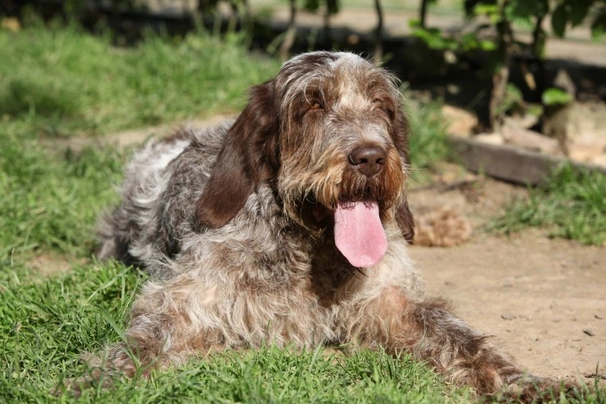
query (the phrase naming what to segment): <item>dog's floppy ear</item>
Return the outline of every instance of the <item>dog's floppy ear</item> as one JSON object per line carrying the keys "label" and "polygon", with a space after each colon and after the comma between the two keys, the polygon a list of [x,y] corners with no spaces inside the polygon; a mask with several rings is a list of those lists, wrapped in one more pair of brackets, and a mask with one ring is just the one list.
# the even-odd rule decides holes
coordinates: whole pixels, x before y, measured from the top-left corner
{"label": "dog's floppy ear", "polygon": [[273,172],[277,171],[278,159],[278,146],[277,137],[279,125],[277,108],[275,103],[274,90],[274,81],[251,88],[249,103],[226,134],[223,147],[219,154],[206,185],[196,205],[196,225],[211,228],[219,228],[229,222],[243,207],[251,194],[259,183],[270,178]]}
{"label": "dog's floppy ear", "polygon": [[409,244],[414,244],[415,228],[414,219],[412,214],[409,208],[407,200],[397,209],[396,215],[396,220],[404,237]]}
{"label": "dog's floppy ear", "polygon": [[[408,139],[409,133],[409,126],[408,121],[402,110],[402,106],[399,104],[393,127],[392,139],[402,158],[406,164],[410,164],[409,149],[409,143]],[[406,198],[403,203],[397,209],[396,219],[401,231],[406,240],[411,244],[413,244],[415,232],[414,220],[407,201]]]}

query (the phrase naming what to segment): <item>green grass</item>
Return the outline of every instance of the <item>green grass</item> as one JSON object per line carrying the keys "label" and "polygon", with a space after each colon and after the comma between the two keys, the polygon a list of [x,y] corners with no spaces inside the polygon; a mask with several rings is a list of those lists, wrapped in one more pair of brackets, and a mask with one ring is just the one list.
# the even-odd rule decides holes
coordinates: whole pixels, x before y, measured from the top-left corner
{"label": "green grass", "polygon": [[576,169],[568,165],[559,169],[547,180],[545,184],[535,189],[531,189],[529,198],[515,201],[495,223],[493,229],[502,233],[511,233],[530,227],[546,228],[551,236],[581,241],[585,244],[602,245],[606,242],[606,176],[602,173]]}
{"label": "green grass", "polygon": [[[149,380],[120,379],[111,390],[86,389],[81,402],[282,402],[286,403],[301,402],[416,402],[421,403],[466,402],[466,391],[448,388],[428,369],[405,358],[395,359],[383,353],[362,352],[352,356],[325,357],[321,352],[296,352],[268,347],[259,350],[214,355],[208,360],[197,360],[180,369],[158,373]],[[21,282],[17,276],[4,283],[0,303],[0,402],[52,402],[51,392],[61,380],[85,375],[85,368],[77,358],[83,352],[100,350],[104,344],[121,340],[119,330],[123,328],[136,289],[143,279],[133,270],[117,264],[79,266],[64,276],[51,278],[43,282]],[[61,398],[70,402],[67,392]]]}
{"label": "green grass", "polygon": [[449,150],[446,140],[446,122],[441,113],[441,102],[435,101],[427,103],[420,103],[410,102],[406,104],[410,126],[409,149],[411,161],[411,168],[414,181],[422,182],[427,180],[428,175],[434,164],[447,158],[449,154]]}
{"label": "green grass", "polygon": [[236,36],[230,36],[231,42],[226,43],[203,34],[189,35],[179,40],[171,40],[152,35],[137,48],[113,48],[108,38],[100,38],[82,34],[77,27],[49,30],[34,27],[16,33],[0,30],[0,108],[2,121],[6,124],[24,122],[33,127],[35,135],[68,136],[76,134],[95,134],[133,128],[240,109],[245,101],[244,92],[250,85],[262,82],[277,70],[279,63],[270,59],[250,57]]}
{"label": "green grass", "polygon": [[2,144],[0,148],[0,238],[0,262],[4,262],[15,255],[20,256],[33,252],[50,251],[81,257],[90,255],[94,246],[94,224],[100,211],[117,198],[113,186],[120,182],[123,160],[121,153],[110,149],[104,150],[89,148],[80,153],[51,151],[45,150],[40,144],[5,133],[0,129]]}

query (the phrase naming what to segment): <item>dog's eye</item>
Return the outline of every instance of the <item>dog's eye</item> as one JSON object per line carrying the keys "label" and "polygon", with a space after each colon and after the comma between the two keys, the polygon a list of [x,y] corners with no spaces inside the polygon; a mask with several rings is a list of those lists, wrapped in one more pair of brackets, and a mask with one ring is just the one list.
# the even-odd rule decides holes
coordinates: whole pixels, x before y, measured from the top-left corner
{"label": "dog's eye", "polygon": [[386,103],[383,99],[379,98],[374,98],[372,101],[373,107],[378,109],[384,112],[392,119],[395,115],[394,111],[392,109],[389,105],[389,103]]}
{"label": "dog's eye", "polygon": [[372,100],[372,104],[373,108],[376,108],[384,110],[387,108],[383,99],[377,97]]}

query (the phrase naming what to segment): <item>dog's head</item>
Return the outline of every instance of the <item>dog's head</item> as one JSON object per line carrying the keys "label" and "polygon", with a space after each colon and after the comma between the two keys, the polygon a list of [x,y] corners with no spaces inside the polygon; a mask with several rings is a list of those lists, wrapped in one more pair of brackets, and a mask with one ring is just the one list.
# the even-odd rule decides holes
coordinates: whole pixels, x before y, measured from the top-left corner
{"label": "dog's head", "polygon": [[275,79],[252,88],[249,103],[227,134],[224,146],[197,206],[197,221],[208,227],[221,227],[231,220],[243,206],[258,184],[269,183],[277,193],[286,214],[295,222],[313,232],[334,227],[336,245],[353,264],[359,266],[371,265],[374,257],[363,258],[365,245],[378,245],[377,251],[366,254],[383,255],[379,250],[386,248],[384,232],[380,231],[381,221],[397,220],[406,239],[411,243],[414,233],[413,223],[405,197],[406,167],[408,163],[408,126],[401,107],[400,96],[393,76],[360,57],[349,53],[313,52],[298,56],[285,63]]}

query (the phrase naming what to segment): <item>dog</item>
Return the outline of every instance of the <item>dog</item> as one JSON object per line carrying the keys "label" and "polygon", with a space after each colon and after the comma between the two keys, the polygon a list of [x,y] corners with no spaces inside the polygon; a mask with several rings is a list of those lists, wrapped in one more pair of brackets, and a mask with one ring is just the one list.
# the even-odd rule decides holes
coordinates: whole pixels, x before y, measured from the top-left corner
{"label": "dog", "polygon": [[562,387],[558,381],[529,375],[491,344],[488,337],[472,329],[453,314],[445,301],[426,297],[407,252],[416,232],[406,197],[410,163],[408,148],[409,129],[395,77],[356,54],[318,51],[299,55],[284,64],[275,78],[251,89],[249,102],[237,119],[212,129],[181,129],[168,138],[150,141],[127,166],[120,205],[102,220],[100,259],[114,259],[143,268],[150,274],[132,307],[125,342],[111,346],[91,363],[109,373],[132,376],[138,371],[179,366],[190,358],[228,349],[252,348],[267,344],[307,349],[323,345],[349,344],[364,349],[382,349],[391,354],[407,353],[417,360],[426,362],[453,384],[470,386],[481,395],[499,394],[525,401],[537,400]]}

